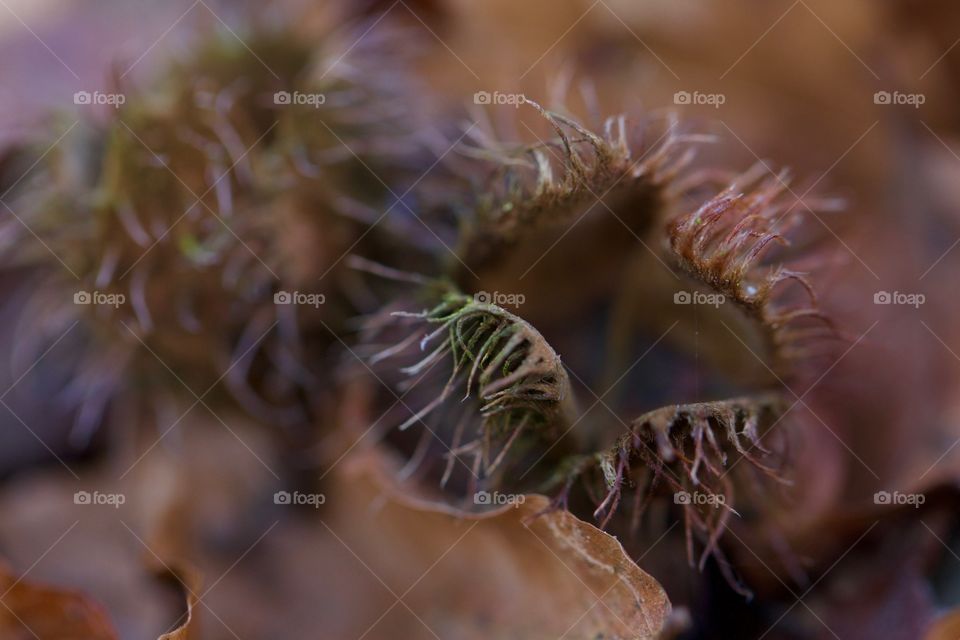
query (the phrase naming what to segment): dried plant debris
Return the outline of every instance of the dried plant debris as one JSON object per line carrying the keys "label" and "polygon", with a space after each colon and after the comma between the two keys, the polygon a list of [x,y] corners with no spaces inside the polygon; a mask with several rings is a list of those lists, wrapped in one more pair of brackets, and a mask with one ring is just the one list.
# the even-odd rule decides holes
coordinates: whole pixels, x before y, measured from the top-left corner
{"label": "dried plant debris", "polygon": [[[471,456],[474,475],[482,479],[495,472],[515,445],[527,439],[551,442],[568,430],[574,418],[573,400],[568,377],[559,357],[536,329],[518,316],[494,304],[479,301],[474,297],[452,292],[446,294],[437,306],[419,313],[399,312],[395,315],[428,324],[427,329],[415,333],[399,344],[406,347],[418,340],[420,351],[429,351],[426,356],[402,370],[408,376],[419,376],[444,359],[449,358],[449,367],[444,367],[446,381],[433,400],[400,425],[401,430],[420,422],[462,390],[462,400],[476,397],[476,423],[470,427],[475,438],[465,443],[461,441],[465,424],[460,425],[451,444],[447,478],[455,456]],[[393,347],[373,357],[374,363],[403,351]]]}
{"label": "dried plant debris", "polygon": [[767,170],[765,165],[758,165],[694,211],[679,216],[670,222],[668,230],[671,250],[682,269],[695,279],[733,302],[751,318],[765,337],[775,372],[784,377],[795,370],[797,361],[816,353],[815,348],[825,341],[838,338],[840,334],[831,319],[819,309],[815,292],[805,273],[795,268],[790,268],[767,255],[775,245],[788,246],[790,233],[812,212],[811,207],[833,208],[837,204],[829,201],[800,201],[791,190],[787,173],[760,178]]}

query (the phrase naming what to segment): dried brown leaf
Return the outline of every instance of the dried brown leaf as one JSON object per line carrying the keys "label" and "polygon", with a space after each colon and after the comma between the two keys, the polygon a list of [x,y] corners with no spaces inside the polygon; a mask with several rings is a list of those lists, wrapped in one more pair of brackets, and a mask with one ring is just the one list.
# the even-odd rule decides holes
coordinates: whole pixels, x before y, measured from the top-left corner
{"label": "dried brown leaf", "polygon": [[0,599],[0,636],[6,640],[26,640],[33,638],[44,640],[117,640],[118,636],[104,609],[99,604],[77,591],[37,584],[15,576],[9,567],[0,565],[0,588],[4,592]]}
{"label": "dried brown leaf", "polygon": [[960,609],[953,609],[938,619],[931,627],[925,635],[924,640],[957,640],[960,636]]}
{"label": "dried brown leaf", "polygon": [[175,581],[182,587],[186,600],[186,607],[185,618],[182,624],[172,631],[161,635],[157,640],[200,640],[200,635],[198,618],[196,609],[199,604],[199,598],[197,594],[201,585],[201,577],[198,571],[186,566],[175,570],[165,567],[161,573],[166,577]]}
{"label": "dried brown leaf", "polygon": [[[464,512],[400,487],[383,472],[383,463],[371,455],[354,461],[348,473],[355,498],[351,500],[351,526],[360,528],[347,537],[359,557],[384,559],[383,551],[363,551],[353,544],[362,539],[378,548],[389,544],[391,562],[380,566],[369,560],[371,570],[384,576],[386,584],[398,575],[397,563],[409,565],[399,570],[404,584],[416,579],[432,557],[437,564],[405,599],[430,628],[443,635],[455,627],[457,638],[515,637],[520,638],[555,638],[560,636],[582,638],[656,638],[672,608],[661,585],[633,562],[615,538],[563,510],[548,510],[550,501],[542,495],[527,495],[522,503],[479,514]],[[372,523],[356,517],[371,501],[385,502]],[[431,637],[422,625],[412,632]],[[369,535],[374,526],[377,536]]]}

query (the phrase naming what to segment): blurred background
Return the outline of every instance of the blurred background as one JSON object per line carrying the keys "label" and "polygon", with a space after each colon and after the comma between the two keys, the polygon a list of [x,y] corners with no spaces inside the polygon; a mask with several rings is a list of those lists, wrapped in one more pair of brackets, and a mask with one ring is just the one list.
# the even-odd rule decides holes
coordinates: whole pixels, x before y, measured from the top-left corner
{"label": "blurred background", "polygon": [[[627,548],[627,555],[661,584],[680,616],[671,621],[681,638],[960,638],[946,614],[960,602],[960,536],[955,496],[960,470],[960,333],[957,328],[960,227],[960,7],[945,1],[861,1],[525,0],[365,0],[334,8],[306,2],[95,2],[0,0],[0,145],[38,150],[27,159],[2,160],[4,225],[26,227],[13,199],[19,182],[61,142],[111,118],[111,108],[74,104],[74,93],[120,86],[127,92],[148,87],[213,37],[239,41],[254,69],[261,53],[245,39],[256,24],[287,24],[302,35],[334,30],[338,37],[324,46],[327,63],[349,67],[366,42],[385,38],[386,57],[409,57],[416,130],[448,137],[430,145],[424,170],[457,138],[446,125],[474,121],[476,92],[521,93],[548,106],[572,95],[587,113],[671,112],[714,141],[699,148],[697,164],[733,170],[789,168],[796,192],[843,201],[843,211],[814,214],[807,223],[828,245],[813,276],[819,303],[850,339],[787,397],[804,431],[796,446],[796,502],[780,519],[807,575],[801,579],[742,533],[725,543],[757,597],[748,603],[707,571],[703,586],[671,575],[688,571],[681,538],[647,554],[656,537]],[[375,390],[349,376],[322,387],[337,398],[315,414],[320,427],[274,430],[241,408],[212,409],[201,399],[215,377],[183,384],[190,392],[173,414],[144,417],[140,406],[112,416],[107,429],[89,425],[60,393],[79,377],[103,374],[63,364],[92,339],[77,330],[27,349],[41,322],[19,266],[1,271],[0,353],[7,355],[0,370],[0,556],[23,580],[72,589],[101,604],[120,638],[153,638],[182,624],[191,600],[198,620],[189,638],[558,637],[536,622],[587,600],[562,626],[574,638],[604,627],[604,594],[584,592],[581,569],[535,546],[539,566],[525,566],[504,522],[475,542],[446,553],[468,528],[433,513],[414,517],[384,498],[369,469],[378,466]],[[273,495],[296,487],[334,497],[321,507],[279,508]],[[925,496],[923,509],[877,503],[878,490]],[[125,496],[123,504],[77,504],[77,491]],[[48,237],[31,231],[26,240],[5,233],[5,246],[30,241],[42,253]],[[15,631],[4,637],[107,637]],[[169,386],[183,395],[178,367]]]}

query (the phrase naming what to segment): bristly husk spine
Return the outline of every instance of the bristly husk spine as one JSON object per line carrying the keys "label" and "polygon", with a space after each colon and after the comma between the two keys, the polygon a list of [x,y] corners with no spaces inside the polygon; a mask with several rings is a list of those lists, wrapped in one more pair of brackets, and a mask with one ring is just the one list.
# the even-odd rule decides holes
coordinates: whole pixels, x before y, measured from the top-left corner
{"label": "bristly husk spine", "polygon": [[[533,230],[569,224],[583,207],[602,198],[627,193],[648,193],[654,198],[673,193],[689,183],[676,179],[694,160],[697,143],[713,141],[713,137],[684,132],[676,116],[670,115],[662,132],[647,122],[635,125],[643,130],[638,143],[625,114],[606,118],[600,134],[591,130],[572,118],[547,109],[526,97],[523,103],[535,109],[554,129],[556,137],[533,144],[505,148],[492,134],[472,130],[471,136],[479,146],[466,151],[469,155],[493,163],[485,172],[493,175],[483,183],[465,226],[461,247],[467,263],[473,265],[493,258],[499,251]],[[474,165],[470,169],[475,173],[481,168]],[[652,142],[641,140],[656,137]]]}
{"label": "bristly husk spine", "polygon": [[[631,423],[630,432],[622,437],[616,446],[602,454],[601,466],[608,489],[607,497],[597,510],[598,514],[615,508],[624,485],[624,470],[630,468],[635,483],[646,484],[651,491],[659,480],[664,482],[674,491],[674,502],[682,505],[688,556],[692,565],[694,556],[693,537],[698,535],[704,543],[698,567],[702,570],[708,558],[713,554],[732,587],[743,591],[718,545],[731,515],[736,515],[735,487],[763,486],[748,475],[755,469],[776,482],[783,482],[778,455],[761,445],[762,437],[779,422],[786,407],[783,397],[776,392],[764,395],[736,398],[720,401],[663,407],[645,414]],[[643,510],[639,487],[633,518],[638,518]],[[710,497],[706,504],[697,504],[693,497],[698,492]],[[742,459],[750,464],[739,471],[732,467]],[[637,477],[638,462],[641,476],[646,475],[646,481]],[[684,502],[679,496],[690,498]]]}
{"label": "bristly husk spine", "polygon": [[[595,498],[597,505],[594,515],[604,529],[618,511],[628,488],[634,492],[630,516],[631,530],[636,530],[647,505],[661,482],[673,493],[673,501],[682,508],[689,562],[694,565],[694,536],[703,544],[698,565],[701,570],[712,555],[732,587],[745,595],[749,593],[738,581],[719,546],[719,541],[732,515],[736,515],[735,490],[737,486],[754,488],[762,485],[749,475],[755,470],[777,482],[782,482],[780,452],[769,451],[761,443],[761,438],[780,421],[786,406],[779,392],[717,401],[665,406],[644,414],[630,423],[628,431],[612,446],[591,456],[576,456],[570,459],[563,474],[554,477],[554,483],[564,483],[556,502],[563,504],[576,478],[584,480],[595,474],[602,482],[603,492]],[[742,469],[733,469],[741,458],[750,464]],[[696,495],[705,496],[702,501],[695,500]]]}
{"label": "bristly husk spine", "polygon": [[[413,415],[400,426],[402,430],[422,420],[454,394],[455,389],[463,388],[463,401],[475,394],[479,402],[476,438],[467,444],[454,443],[451,455],[470,454],[474,455],[474,472],[483,479],[497,470],[521,435],[526,434],[549,441],[563,434],[572,423],[574,410],[569,378],[558,356],[539,332],[523,319],[494,304],[477,301],[474,297],[449,292],[438,305],[420,313],[400,313],[394,314],[439,326],[419,335],[420,350],[432,349],[424,358],[402,370],[409,375],[416,375],[448,355],[451,361],[449,378],[434,400]],[[380,353],[373,361],[383,359]]]}
{"label": "bristly husk spine", "polygon": [[[791,192],[786,172],[757,181],[755,170],[746,174],[694,211],[676,217],[668,225],[670,249],[679,266],[692,277],[732,301],[752,319],[766,339],[772,360],[771,369],[780,377],[793,377],[804,357],[810,355],[809,343],[842,337],[831,319],[819,309],[814,288],[804,273],[779,263],[765,263],[764,258],[774,245],[788,246],[790,231],[799,224],[804,214],[798,208],[799,202],[785,196]],[[804,295],[801,301],[790,305],[784,304],[786,285],[789,281],[798,284]],[[803,206],[828,208],[832,203],[814,202]]]}

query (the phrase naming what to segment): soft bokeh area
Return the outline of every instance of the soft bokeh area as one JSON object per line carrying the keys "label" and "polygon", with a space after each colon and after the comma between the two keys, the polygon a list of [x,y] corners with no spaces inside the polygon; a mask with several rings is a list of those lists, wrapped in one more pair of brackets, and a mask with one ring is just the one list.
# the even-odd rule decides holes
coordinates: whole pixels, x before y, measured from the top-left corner
{"label": "soft bokeh area", "polygon": [[945,1],[425,0],[306,2],[0,0],[0,638],[41,640],[190,639],[550,638],[940,640],[960,639],[960,295],[960,7]]}

